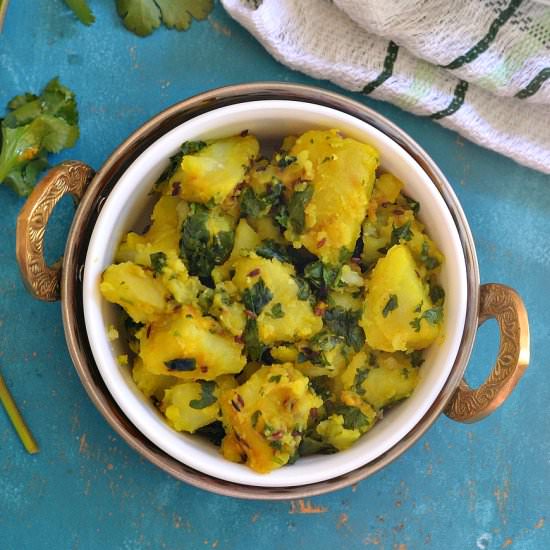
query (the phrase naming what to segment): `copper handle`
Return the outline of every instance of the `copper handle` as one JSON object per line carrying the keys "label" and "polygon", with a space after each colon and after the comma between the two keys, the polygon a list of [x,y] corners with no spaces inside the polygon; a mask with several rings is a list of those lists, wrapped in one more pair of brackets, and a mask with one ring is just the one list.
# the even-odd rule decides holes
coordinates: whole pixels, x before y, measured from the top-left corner
{"label": "copper handle", "polygon": [[511,288],[500,284],[486,284],[481,286],[478,322],[478,327],[489,318],[495,318],[498,322],[500,334],[499,350],[496,362],[487,380],[478,389],[472,389],[463,378],[446,408],[445,414],[454,420],[466,423],[471,423],[483,419],[499,407],[508,397],[528,366],[530,352],[528,315],[523,302],[517,292]]}
{"label": "copper handle", "polygon": [[44,254],[44,238],[48,221],[54,208],[62,197],[67,193],[71,194],[77,204],[94,175],[93,169],[83,163],[75,161],[67,161],[55,167],[46,174],[34,189],[20,212],[17,220],[16,239],[16,255],[23,279],[28,290],[38,299],[48,301],[57,301],[60,296],[61,259],[51,266],[46,265]]}

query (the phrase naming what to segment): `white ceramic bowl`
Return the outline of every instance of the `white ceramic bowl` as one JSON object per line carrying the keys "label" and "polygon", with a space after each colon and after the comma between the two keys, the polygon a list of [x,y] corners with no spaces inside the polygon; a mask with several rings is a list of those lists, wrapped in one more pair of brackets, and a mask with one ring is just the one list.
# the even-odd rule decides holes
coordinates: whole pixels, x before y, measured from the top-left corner
{"label": "white ceramic bowl", "polygon": [[[215,109],[190,120],[168,132],[146,149],[129,167],[109,194],[94,227],[86,258],[83,286],[85,324],[94,358],[107,387],[117,403],[130,420],[146,437],[171,456],[197,470],[217,478],[241,484],[260,487],[292,487],[324,481],[352,471],[376,459],[405,437],[423,417],[437,398],[450,373],[459,349],[464,328],[467,299],[467,282],[464,254],[454,220],[435,185],[413,158],[393,140],[369,124],[335,109],[305,102],[281,100],[266,100],[240,103]],[[441,283],[446,292],[445,313],[445,337],[442,344],[435,344],[425,353],[426,360],[421,369],[421,380],[411,397],[394,407],[366,434],[348,450],[331,455],[323,455],[301,458],[294,465],[281,468],[266,475],[258,474],[247,467],[224,460],[217,448],[200,437],[176,432],[165,423],[162,416],[135,386],[128,368],[119,366],[115,358],[126,350],[122,342],[111,343],[107,337],[107,326],[120,323],[116,307],[104,300],[99,291],[100,276],[104,269],[112,263],[117,246],[126,231],[143,229],[147,221],[154,201],[150,194],[151,188],[181,144],[187,140],[220,138],[236,134],[246,129],[259,138],[261,143],[273,143],[286,135],[297,134],[309,129],[323,129],[338,128],[347,136],[372,144],[380,151],[382,166],[404,182],[406,193],[421,203],[420,218],[446,258],[441,273]]]}

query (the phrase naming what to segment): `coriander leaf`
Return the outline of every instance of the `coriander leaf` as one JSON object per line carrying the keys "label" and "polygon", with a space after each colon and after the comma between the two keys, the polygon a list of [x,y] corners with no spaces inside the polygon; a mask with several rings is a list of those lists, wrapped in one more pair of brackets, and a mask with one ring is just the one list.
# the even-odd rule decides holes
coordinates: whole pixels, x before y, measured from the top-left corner
{"label": "coriander leaf", "polygon": [[256,249],[256,254],[264,258],[271,259],[276,259],[282,262],[292,263],[289,255],[287,246],[270,239],[269,239],[262,242]]}
{"label": "coriander leaf", "polygon": [[295,234],[299,235],[303,233],[305,228],[305,209],[312,197],[314,189],[312,185],[307,185],[302,191],[298,191],[293,194],[288,204],[288,219],[291,227]]}
{"label": "coriander leaf", "polygon": [[29,93],[17,96],[8,103],[8,113],[1,122],[0,183],[5,183],[21,195],[28,195],[36,181],[38,175],[47,165],[46,153],[55,153],[74,145],[79,136],[77,107],[74,93],[60,83],[55,77],[46,86],[39,97]]}
{"label": "coriander leaf", "polygon": [[117,0],[116,4],[118,13],[121,18],[126,28],[135,34],[142,37],[149,35],[155,30],[160,27],[161,21],[161,12],[159,7],[154,0]]}
{"label": "coriander leaf", "polygon": [[226,434],[221,421],[216,421],[212,423],[197,429],[195,433],[203,436],[215,445],[219,447],[221,445],[222,441]]}
{"label": "coriander leaf", "polygon": [[318,435],[316,439],[315,435],[318,434],[313,433],[304,437],[301,442],[298,451],[300,456],[307,456],[317,454],[333,454],[339,451],[334,446],[321,440]]}
{"label": "coriander leaf", "polygon": [[159,27],[162,21],[168,28],[174,28],[178,30],[187,30],[191,24],[192,18],[199,20],[204,20],[213,8],[213,0],[162,0],[117,0],[117,10],[127,29],[142,37],[150,34]]}
{"label": "coriander leaf", "polygon": [[434,325],[438,324],[442,321],[443,315],[443,306],[436,306],[423,312],[422,315],[416,318],[408,324],[417,332],[421,331],[420,330],[420,326],[422,319],[426,320],[429,324]]}
{"label": "coriander leaf", "polygon": [[86,0],[65,0],[65,2],[68,6],[82,23],[88,26],[95,22],[95,18]]}
{"label": "coriander leaf", "polygon": [[192,358],[180,358],[172,360],[168,361],[165,361],[165,365],[167,369],[171,371],[188,372],[196,370],[196,360]]}
{"label": "coriander leaf", "polygon": [[277,303],[273,305],[269,314],[271,317],[276,319],[284,317],[285,314],[282,307],[281,303]]}
{"label": "coriander leaf", "polygon": [[365,341],[365,335],[363,329],[358,325],[358,321],[361,315],[361,311],[352,311],[339,306],[330,308],[325,311],[324,320],[326,327],[337,336],[341,337],[347,345],[352,346],[357,352],[361,349]]}
{"label": "coriander leaf", "polygon": [[425,359],[423,358],[423,354],[421,350],[414,350],[414,351],[410,353],[409,357],[411,362],[411,366],[415,368],[418,368],[424,363]]}
{"label": "coriander leaf", "polygon": [[398,244],[402,240],[409,241],[413,238],[413,234],[410,228],[412,222],[408,221],[401,226],[397,227],[393,226],[391,235],[390,246]]}
{"label": "coriander leaf", "polygon": [[166,264],[167,258],[165,252],[158,252],[150,255],[151,266],[156,274],[161,274]]}
{"label": "coriander leaf", "polygon": [[298,300],[304,301],[308,301],[311,297],[311,290],[308,282],[301,278],[297,276],[292,276],[298,288],[297,292],[297,296]]}
{"label": "coriander leaf", "polygon": [[213,0],[180,0],[176,2],[173,0],[155,0],[161,11],[163,23],[169,28],[174,28],[179,31],[187,30],[191,24],[193,18],[197,20],[201,20],[205,19],[213,8]]}
{"label": "coriander leaf", "polygon": [[412,210],[415,215],[419,213],[420,209],[420,203],[406,195],[402,195],[410,209]]}
{"label": "coriander leaf", "polygon": [[262,411],[260,410],[256,410],[251,416],[251,424],[253,428],[255,428],[259,419],[259,418],[262,414]]}
{"label": "coriander leaf", "polygon": [[420,257],[421,262],[425,265],[428,270],[432,270],[438,267],[440,264],[439,260],[429,255],[429,246],[427,241],[423,241],[421,250]]}
{"label": "coriander leaf", "polygon": [[240,202],[241,216],[248,216],[253,218],[257,218],[267,213],[273,205],[275,205],[279,200],[281,196],[283,188],[282,183],[274,178],[275,182],[269,186],[265,194],[257,195],[251,187],[245,188],[240,198]]}
{"label": "coriander leaf", "polygon": [[214,404],[218,400],[214,394],[216,387],[216,383],[213,381],[204,381],[200,380],[198,381],[201,386],[201,398],[197,400],[192,400],[188,403],[190,407],[196,409],[202,409]]}
{"label": "coriander leaf", "polygon": [[285,168],[297,161],[297,157],[295,156],[289,155],[285,155],[278,160],[277,164],[279,168]]}
{"label": "coriander leaf", "polygon": [[422,318],[424,318],[430,325],[435,325],[441,322],[443,315],[443,309],[440,305],[435,307],[427,310],[422,314]]}
{"label": "coriander leaf", "polygon": [[390,312],[395,310],[398,306],[398,300],[397,295],[393,294],[392,293],[389,297],[388,301],[384,307],[382,311],[382,313],[383,317],[387,317],[387,316]]}
{"label": "coriander leaf", "polygon": [[340,278],[341,276],[341,266],[337,265],[325,264],[319,260],[307,265],[304,270],[304,278],[314,286],[319,289],[333,289],[342,286]]}
{"label": "coriander leaf", "polygon": [[370,422],[367,416],[361,412],[361,410],[355,407],[345,406],[341,406],[336,409],[337,414],[341,414],[344,419],[344,428],[349,429],[360,429],[368,426]]}
{"label": "coriander leaf", "polygon": [[229,256],[233,247],[234,239],[234,231],[223,231],[211,235],[206,227],[211,211],[204,205],[196,203],[191,203],[189,215],[183,223],[180,244],[180,255],[184,261],[191,275],[197,275],[204,278],[210,277],[213,268],[223,263]]}
{"label": "coriander leaf", "polygon": [[362,385],[366,379],[369,373],[369,369],[358,369],[355,376],[354,381],[352,388],[358,395],[364,395],[366,391]]}
{"label": "coriander leaf", "polygon": [[246,309],[257,317],[266,305],[270,302],[273,297],[272,293],[261,278],[253,285],[253,286],[244,290],[242,296],[243,303]]}
{"label": "coriander leaf", "polygon": [[280,375],[273,375],[269,377],[268,382],[279,383],[282,375],[278,374]]}
{"label": "coriander leaf", "polygon": [[247,319],[247,320],[243,334],[243,339],[247,353],[251,360],[258,361],[261,359],[262,355],[266,348],[260,341],[257,323],[256,319]]}
{"label": "coriander leaf", "polygon": [[207,146],[207,143],[199,140],[200,141],[187,141],[182,144],[180,148],[181,154],[182,156],[195,154],[199,152]]}
{"label": "coriander leaf", "polygon": [[441,286],[437,285],[432,285],[434,286],[430,286],[430,298],[434,304],[436,304],[443,301],[445,297],[445,292]]}

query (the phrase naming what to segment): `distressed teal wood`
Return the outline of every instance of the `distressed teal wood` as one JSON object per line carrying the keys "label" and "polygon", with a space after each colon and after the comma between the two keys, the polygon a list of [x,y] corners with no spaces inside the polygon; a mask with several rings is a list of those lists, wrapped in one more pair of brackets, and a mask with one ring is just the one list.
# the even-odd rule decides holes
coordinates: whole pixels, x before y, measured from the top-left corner
{"label": "distressed teal wood", "polygon": [[[303,502],[271,503],[242,501],[212,495],[177,482],[142,459],[114,434],[86,396],[74,371],[65,346],[59,304],[38,303],[24,290],[15,261],[15,218],[23,202],[6,189],[1,188],[0,246],[0,366],[43,450],[37,456],[26,455],[4,415],[0,411],[0,549],[228,549],[308,547],[315,548],[437,549],[492,549],[543,550],[550,547],[550,391],[548,368],[550,356],[549,292],[550,268],[550,178],[471,144],[426,119],[420,119],[385,104],[348,93],[381,112],[416,138],[443,168],[463,204],[476,240],[482,280],[502,282],[519,290],[529,307],[532,335],[532,365],[504,407],[479,424],[462,426],[442,417],[410,451],[381,472],[353,488]],[[218,6],[208,20],[183,33],[162,29],[142,40],[122,28],[112,1],[90,0],[98,21],[88,29],[77,22],[59,0],[11,1],[0,43],[0,105],[21,91],[38,90],[55,74],[78,93],[82,135],[76,147],[52,160],[80,159],[97,168],[127,135],[160,110],[195,93],[226,84],[267,79],[317,84],[335,90],[331,84],[312,80],[279,65]],[[475,383],[484,379],[497,347],[494,324],[482,328],[468,376]],[[58,208],[46,241],[50,258],[60,255],[73,210],[67,199]]]}

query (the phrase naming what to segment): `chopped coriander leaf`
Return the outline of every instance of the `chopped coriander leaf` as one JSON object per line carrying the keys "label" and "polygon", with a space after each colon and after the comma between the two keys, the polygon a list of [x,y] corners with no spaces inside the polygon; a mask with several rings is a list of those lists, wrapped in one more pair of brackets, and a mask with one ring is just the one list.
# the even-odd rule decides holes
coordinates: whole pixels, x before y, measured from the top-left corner
{"label": "chopped coriander leaf", "polygon": [[180,148],[182,156],[195,154],[199,152],[207,146],[207,143],[203,141],[187,141],[182,144]]}
{"label": "chopped coriander leaf", "polygon": [[266,305],[270,302],[273,297],[274,296],[261,278],[251,287],[245,289],[242,295],[243,304],[247,310],[258,316]]}
{"label": "chopped coriander leaf", "polygon": [[190,372],[196,370],[196,360],[192,358],[180,358],[172,360],[165,362],[165,365],[168,370],[173,371],[186,372]]}
{"label": "chopped coriander leaf", "polygon": [[401,226],[397,227],[393,226],[391,235],[390,246],[398,244],[401,240],[408,241],[412,240],[413,234],[410,228],[412,222],[408,221]]}
{"label": "chopped coriander leaf", "polygon": [[260,341],[257,323],[256,319],[247,319],[244,331],[242,335],[246,350],[246,351],[252,361],[259,361],[266,348],[266,346]]}
{"label": "chopped coriander leaf", "polygon": [[276,259],[283,262],[291,263],[291,259],[288,252],[288,247],[285,245],[269,239],[262,242],[256,249],[256,254],[264,258],[271,259]]}
{"label": "chopped coriander leaf", "polygon": [[387,302],[382,311],[382,313],[383,317],[387,317],[389,313],[397,309],[398,305],[398,300],[397,295],[393,294],[391,294]]}
{"label": "chopped coriander leaf", "polygon": [[182,228],[182,236],[180,242],[180,254],[185,262],[190,274],[205,278],[210,277],[213,267],[222,264],[229,256],[233,247],[234,239],[234,231],[221,231],[212,235],[208,232],[207,225],[210,210],[202,204],[191,203],[189,215],[184,222]]}
{"label": "chopped coriander leaf", "polygon": [[197,429],[195,433],[203,436],[215,445],[219,447],[221,445],[222,441],[226,434],[221,421],[216,421],[212,423]]}
{"label": "chopped coriander leaf", "polygon": [[429,255],[429,246],[427,241],[423,241],[421,250],[420,257],[421,262],[425,265],[428,270],[432,270],[438,267],[440,264],[439,260]]}
{"label": "chopped coriander leaf", "polygon": [[328,329],[344,340],[346,344],[352,347],[357,351],[361,349],[365,341],[365,335],[363,329],[357,324],[361,315],[361,311],[354,311],[345,309],[339,306],[327,309],[324,316],[324,322]]}
{"label": "chopped coriander leaf", "polygon": [[300,363],[309,362],[314,365],[322,367],[329,366],[330,364],[325,355],[322,351],[314,350],[310,348],[303,348],[299,353],[297,359],[297,363],[302,364]]}
{"label": "chopped coriander leaf", "polygon": [[311,290],[308,283],[303,279],[299,277],[295,276],[293,278],[295,282],[298,287],[297,298],[302,301],[306,301],[310,299],[311,295]]}
{"label": "chopped coriander leaf", "polygon": [[330,381],[329,376],[319,376],[314,378],[310,379],[309,384],[315,393],[325,401],[331,398]]}
{"label": "chopped coriander leaf", "polygon": [[333,454],[339,451],[335,447],[330,444],[323,441],[317,436],[317,439],[315,432],[313,432],[305,436],[302,440],[300,444],[298,452],[299,452],[300,456],[307,456],[315,454]]}
{"label": "chopped coriander leaf", "polygon": [[303,233],[305,228],[305,209],[313,195],[313,185],[307,185],[302,191],[298,191],[293,194],[288,204],[288,219],[291,227],[295,234],[299,235]]}
{"label": "chopped coriander leaf", "polygon": [[255,428],[259,419],[259,418],[262,414],[263,413],[259,410],[257,410],[252,414],[251,419],[251,423],[253,428]]}
{"label": "chopped coriander leaf", "polygon": [[276,303],[271,309],[270,314],[269,314],[272,318],[276,318],[276,319],[284,317],[284,312],[281,303]]}
{"label": "chopped coriander leaf", "polygon": [[431,285],[430,288],[430,298],[434,304],[438,304],[438,303],[443,301],[445,296],[445,293],[442,287],[438,285]]}
{"label": "chopped coriander leaf", "polygon": [[60,83],[55,77],[46,86],[40,96],[28,93],[14,97],[8,104],[8,112],[1,122],[0,183],[5,183],[21,196],[26,196],[30,194],[39,174],[47,165],[47,153],[56,153],[75,144],[79,136],[77,104],[74,93]]}
{"label": "chopped coriander leaf", "polygon": [[411,362],[411,366],[415,368],[418,368],[423,364],[425,360],[423,357],[422,351],[420,350],[414,350],[409,356]]}
{"label": "chopped coriander leaf", "polygon": [[359,395],[365,395],[365,389],[361,386],[366,379],[369,373],[369,369],[357,369],[352,389]]}
{"label": "chopped coriander leaf", "polygon": [[192,400],[188,403],[190,407],[196,409],[202,409],[214,404],[218,400],[214,394],[216,387],[216,383],[213,381],[204,381],[200,380],[198,381],[201,386],[201,398],[197,400]]}
{"label": "chopped coriander leaf", "polygon": [[262,195],[257,195],[252,188],[246,187],[242,193],[240,199],[241,216],[247,216],[253,218],[257,218],[268,213],[270,209],[273,205],[277,204],[282,194],[283,186],[281,182],[274,177],[274,183],[269,186],[267,191]]}
{"label": "chopped coriander leaf", "polygon": [[65,2],[68,6],[73,12],[76,16],[83,24],[88,26],[95,22],[95,17],[92,12],[86,0],[65,0]]}
{"label": "chopped coriander leaf", "polygon": [[349,429],[360,429],[365,427],[370,424],[368,417],[361,412],[361,410],[355,407],[345,406],[339,406],[336,410],[337,414],[341,414],[344,419],[344,428]]}
{"label": "chopped coriander leaf", "polygon": [[333,289],[341,286],[341,266],[336,266],[324,263],[319,260],[307,265],[304,270],[304,278],[310,282],[315,287],[319,289]]}
{"label": "chopped coriander leaf", "polygon": [[419,213],[420,209],[420,203],[406,195],[402,195],[409,207],[413,212],[415,215]]}
{"label": "chopped coriander leaf", "polygon": [[279,168],[285,168],[297,161],[297,157],[290,155],[284,155],[278,160],[277,164]]}
{"label": "chopped coriander leaf", "polygon": [[278,383],[280,382],[281,378],[282,375],[278,374],[280,375],[274,375],[270,377],[269,378],[268,380],[269,382]]}
{"label": "chopped coriander leaf", "polygon": [[429,324],[434,325],[438,324],[442,321],[443,315],[443,310],[442,306],[437,306],[423,312],[422,315],[416,318],[410,322],[410,326],[417,332],[421,331],[420,330],[420,326],[422,319],[425,319]]}
{"label": "chopped coriander leaf", "polygon": [[166,264],[167,260],[166,254],[163,252],[158,252],[150,255],[151,266],[156,274],[161,274]]}

